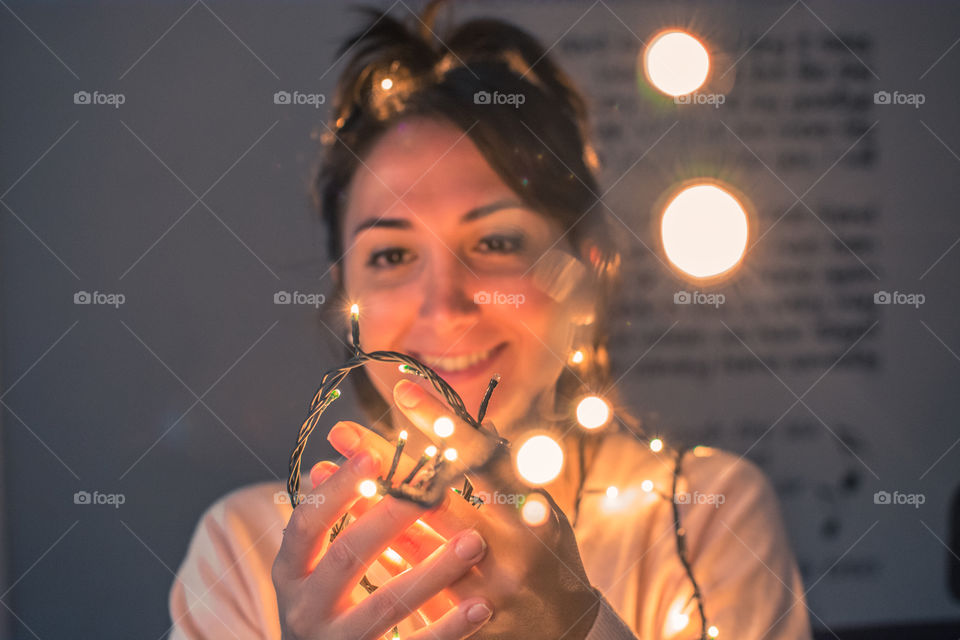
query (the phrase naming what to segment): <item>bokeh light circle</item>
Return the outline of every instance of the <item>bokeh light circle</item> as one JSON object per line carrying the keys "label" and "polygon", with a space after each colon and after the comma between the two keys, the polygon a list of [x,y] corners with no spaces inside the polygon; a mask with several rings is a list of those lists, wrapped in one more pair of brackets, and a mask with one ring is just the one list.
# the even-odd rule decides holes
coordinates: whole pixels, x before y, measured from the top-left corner
{"label": "bokeh light circle", "polygon": [[717,185],[700,183],[683,189],[664,208],[661,221],[661,240],[666,254],[670,262],[681,271],[696,278],[712,278],[733,269],[741,260],[746,250],[749,228],[747,213],[740,201],[728,191]]}
{"label": "bokeh light circle", "polygon": [[559,475],[563,466],[564,455],[561,447],[552,437],[545,435],[534,435],[523,442],[517,450],[516,459],[517,470],[520,476],[528,483],[532,485],[542,485],[550,482]]}
{"label": "bokeh light circle", "polygon": [[706,81],[710,68],[710,57],[705,47],[698,39],[683,31],[671,30],[662,33],[655,37],[645,49],[643,61],[645,75],[653,86],[667,95],[675,97],[687,94],[697,90]]}

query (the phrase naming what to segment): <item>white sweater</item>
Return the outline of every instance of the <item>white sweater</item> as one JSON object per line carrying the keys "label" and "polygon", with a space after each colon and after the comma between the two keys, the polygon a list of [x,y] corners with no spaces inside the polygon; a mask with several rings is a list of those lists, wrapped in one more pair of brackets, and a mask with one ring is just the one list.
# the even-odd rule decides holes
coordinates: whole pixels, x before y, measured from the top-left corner
{"label": "white sweater", "polygon": [[[692,640],[700,637],[700,618],[691,599],[692,587],[677,555],[672,509],[669,499],[672,461],[665,453],[656,454],[629,434],[608,435],[588,473],[576,534],[585,571],[603,603],[587,640]],[[720,640],[809,640],[811,635],[802,582],[785,530],[776,497],[766,476],[752,463],[720,450],[701,447],[685,456],[678,494],[689,559],[703,595],[708,623],[718,627]],[[239,488],[214,503],[201,517],[169,595],[173,640],[280,639],[279,615],[270,572],[292,508],[274,497],[287,495],[284,483],[270,482]],[[376,564],[367,573],[376,585],[389,576]],[[619,487],[619,495],[612,501],[604,493],[610,484]],[[655,484],[652,492],[644,492],[640,484],[648,478]],[[401,638],[414,627],[401,624]]]}

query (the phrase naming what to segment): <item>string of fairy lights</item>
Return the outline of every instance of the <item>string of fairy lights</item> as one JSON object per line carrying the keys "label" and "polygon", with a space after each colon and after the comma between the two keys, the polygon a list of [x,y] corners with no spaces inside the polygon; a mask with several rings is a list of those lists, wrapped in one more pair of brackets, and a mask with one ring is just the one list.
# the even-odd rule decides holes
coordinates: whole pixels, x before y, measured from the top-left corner
{"label": "string of fairy lights", "polygon": [[[484,504],[483,499],[473,494],[473,487],[461,465],[449,464],[456,461],[472,460],[467,472],[482,468],[492,456],[510,448],[509,443],[482,425],[490,397],[500,381],[499,374],[491,378],[475,419],[468,411],[458,393],[431,368],[409,355],[393,351],[364,352],[360,342],[359,306],[354,303],[349,311],[354,355],[341,365],[325,372],[320,385],[311,402],[307,417],[301,426],[295,447],[290,456],[287,490],[294,509],[306,497],[300,490],[302,456],[310,436],[316,428],[323,414],[341,394],[339,387],[351,371],[373,362],[396,362],[401,372],[424,378],[440,393],[454,415],[468,427],[485,434],[494,445],[479,458],[465,456],[445,443],[455,433],[456,425],[452,416],[440,416],[434,422],[433,431],[439,443],[427,445],[412,469],[398,483],[396,474],[410,435],[404,430],[398,433],[389,471],[382,477],[361,480],[357,492],[367,499],[379,494],[409,500],[428,507],[436,506],[444,497],[446,491],[452,490],[478,509]],[[563,447],[549,435],[538,433],[522,440],[512,455],[516,473],[532,490],[517,503],[521,518],[528,527],[539,527],[551,518],[551,506],[536,488],[548,484],[561,473],[564,460]],[[689,561],[677,494],[684,456],[690,449],[680,447],[672,451],[673,467],[669,492],[657,492],[653,480],[644,479],[640,485],[643,492],[656,495],[672,503],[674,537],[678,556],[692,587],[692,596],[679,611],[672,612],[669,623],[678,629],[686,628],[690,616],[682,612],[695,602],[701,625],[701,640],[717,638],[720,632],[716,626],[708,623],[703,596]],[[612,421],[613,412],[608,402],[600,395],[592,394],[579,399],[574,410],[579,427],[595,434]],[[658,453],[672,452],[661,437],[647,440],[651,452]],[[328,536],[331,543],[352,518],[348,512],[342,516]],[[593,491],[584,491],[585,470],[582,466],[575,508],[578,512],[582,496]],[[608,500],[615,500],[621,491],[617,486],[610,486],[604,492]],[[364,574],[360,584],[369,593],[377,588]],[[463,489],[451,488],[458,474],[463,476]],[[583,351],[577,351],[570,361],[583,363]],[[394,563],[400,558],[395,552],[388,548],[385,552]],[[393,638],[399,639],[399,629],[394,627]]]}
{"label": "string of fairy lights", "polygon": [[[475,418],[469,413],[457,392],[429,367],[409,355],[391,351],[364,352],[360,347],[359,306],[354,303],[349,312],[354,355],[346,362],[326,372],[313,399],[290,458],[287,490],[295,508],[304,496],[300,492],[301,459],[308,440],[326,409],[340,396],[339,386],[351,371],[373,362],[395,362],[402,373],[418,376],[429,382],[442,396],[453,415],[439,417],[432,427],[438,443],[425,446],[412,470],[399,480],[396,476],[404,451],[408,449],[408,432],[399,431],[390,470],[384,476],[359,482],[358,493],[367,498],[385,494],[427,506],[437,505],[451,489],[478,509],[484,504],[465,474],[481,469],[494,455],[508,451],[518,477],[532,489],[517,505],[523,523],[535,528],[549,521],[552,507],[537,489],[559,477],[564,465],[564,448],[552,436],[542,433],[528,434],[515,447],[482,426],[490,396],[500,381],[499,375],[492,377]],[[681,279],[712,286],[733,273],[743,260],[751,227],[745,197],[729,185],[709,176],[676,184],[659,199],[659,233],[666,261]],[[637,60],[645,81],[639,84],[650,101],[672,100],[676,105],[716,103],[732,85],[734,73],[711,79],[711,58],[713,54],[701,40],[682,29],[669,28],[652,35]],[[650,437],[626,425],[654,453],[672,464],[668,489],[662,491],[651,478],[640,482],[641,492],[671,502],[674,540],[679,561],[693,589],[689,599],[667,612],[668,636],[684,631],[690,623],[691,603],[699,619],[699,640],[716,639],[721,631],[709,622],[703,595],[690,562],[678,491],[686,454],[699,455],[699,447],[669,447],[661,437]],[[387,67],[370,69],[371,93],[367,107],[376,114],[401,101],[424,79],[415,76],[397,60]],[[587,437],[600,437],[616,415],[603,393],[590,393],[577,399],[571,409],[575,423]],[[492,447],[479,455],[467,456],[446,444],[457,428],[454,418],[489,437]],[[586,467],[583,438],[579,438],[579,483],[574,500],[574,526],[585,494],[602,493],[609,504],[621,498],[621,486],[585,490]],[[593,352],[579,348],[570,355],[567,366],[575,369],[588,364]],[[356,104],[337,116],[333,138],[359,113]],[[347,512],[330,531],[331,542],[349,524],[351,516]],[[403,560],[389,547],[383,553],[396,564]],[[364,575],[360,583],[369,593],[377,588]],[[462,489],[452,488],[457,475],[463,475]],[[399,629],[393,628],[393,638],[399,638]],[[706,87],[715,93],[701,93]]]}

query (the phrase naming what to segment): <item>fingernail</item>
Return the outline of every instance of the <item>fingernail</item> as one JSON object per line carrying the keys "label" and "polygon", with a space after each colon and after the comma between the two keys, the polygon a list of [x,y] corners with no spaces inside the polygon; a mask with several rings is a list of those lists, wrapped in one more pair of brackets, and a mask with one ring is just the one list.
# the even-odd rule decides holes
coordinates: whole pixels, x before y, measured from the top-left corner
{"label": "fingernail", "polygon": [[397,393],[397,399],[400,404],[408,408],[412,408],[416,406],[422,397],[422,391],[419,386],[412,382],[404,380],[399,383],[400,387]]}
{"label": "fingernail", "polygon": [[454,550],[457,556],[465,561],[477,561],[486,549],[486,544],[480,534],[475,530],[471,530],[459,538],[455,545]]}
{"label": "fingernail", "polygon": [[374,451],[363,451],[355,458],[358,471],[363,475],[369,476],[377,474],[380,468],[380,462],[379,457]]}
{"label": "fingernail", "polygon": [[472,623],[478,623],[487,619],[492,613],[491,609],[484,603],[476,603],[468,608],[466,615],[467,620]]}
{"label": "fingernail", "polygon": [[327,437],[328,441],[339,451],[345,455],[350,455],[355,451],[359,444],[362,436],[352,427],[346,424],[338,423],[332,428]]}
{"label": "fingernail", "polygon": [[311,472],[311,477],[314,489],[331,476],[337,468],[334,464],[326,464],[316,469]]}

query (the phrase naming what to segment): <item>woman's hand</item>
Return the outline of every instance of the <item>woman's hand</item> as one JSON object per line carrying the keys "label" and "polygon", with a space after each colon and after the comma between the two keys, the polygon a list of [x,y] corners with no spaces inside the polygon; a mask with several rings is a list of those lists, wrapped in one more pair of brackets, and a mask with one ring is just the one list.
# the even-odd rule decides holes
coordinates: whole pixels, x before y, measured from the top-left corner
{"label": "woman's hand", "polygon": [[[514,500],[493,501],[477,509],[450,491],[439,506],[420,515],[420,519],[443,538],[452,538],[464,529],[475,528],[488,543],[489,549],[476,568],[450,584],[446,591],[456,600],[480,594],[492,602],[496,615],[475,637],[543,639],[567,638],[574,640],[585,638],[595,618],[599,601],[585,574],[573,530],[562,511],[545,491],[540,491],[554,511],[544,525],[531,527],[524,523]],[[393,389],[397,405],[425,437],[436,440],[432,424],[441,414],[450,417],[456,425],[455,433],[445,440],[445,445],[463,452],[489,447],[484,435],[458,420],[446,406],[418,386],[408,381],[402,381]],[[360,425],[345,422],[336,424],[327,439],[343,454],[350,456],[360,451],[375,451],[383,459],[391,459],[396,447]],[[532,492],[515,476],[509,456],[493,460],[483,474],[469,474],[476,492],[518,498]],[[421,537],[419,543],[396,549],[411,564],[417,563],[440,544],[440,540]],[[404,454],[397,477],[403,478],[413,461]]]}
{"label": "woman's hand", "polygon": [[[292,512],[272,570],[283,640],[362,640],[379,638],[422,606],[431,606],[437,612],[440,591],[467,573],[485,555],[486,544],[476,531],[460,531],[447,542],[430,539],[437,547],[410,570],[393,577],[359,602],[351,596],[366,569],[392,543],[399,552],[411,554],[410,541],[426,534],[424,525],[416,523],[425,510],[414,504],[389,497],[365,505],[357,490],[361,480],[379,476],[383,457],[371,450],[354,455],[342,468],[315,469],[311,474],[319,482]],[[491,604],[486,598],[468,596],[465,591],[456,604],[407,638],[414,640],[457,640],[470,636],[490,618]],[[357,520],[343,529],[331,544],[328,532],[349,509],[361,514]]]}

